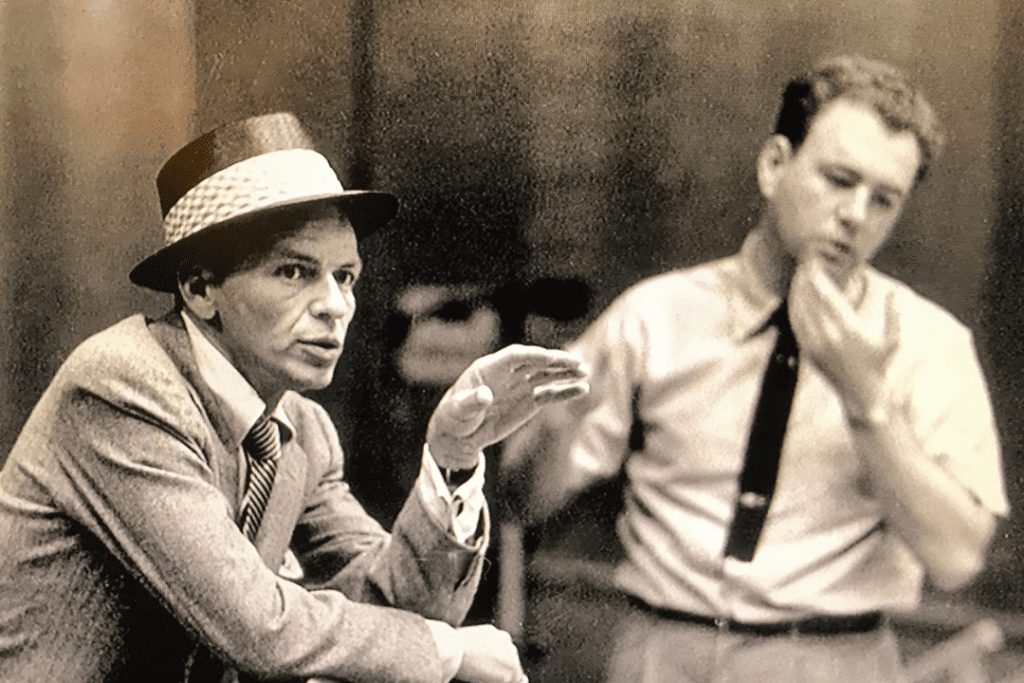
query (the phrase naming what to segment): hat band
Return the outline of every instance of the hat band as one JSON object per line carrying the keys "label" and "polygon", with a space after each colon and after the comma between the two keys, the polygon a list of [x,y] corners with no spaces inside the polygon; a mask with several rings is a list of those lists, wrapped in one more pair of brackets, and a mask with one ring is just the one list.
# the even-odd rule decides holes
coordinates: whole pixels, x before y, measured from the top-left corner
{"label": "hat band", "polygon": [[284,204],[341,194],[344,190],[333,169],[322,155],[310,149],[289,149],[271,152],[248,158],[232,165],[199,182],[181,197],[168,212],[163,221],[166,245],[170,245],[207,227],[251,212]]}

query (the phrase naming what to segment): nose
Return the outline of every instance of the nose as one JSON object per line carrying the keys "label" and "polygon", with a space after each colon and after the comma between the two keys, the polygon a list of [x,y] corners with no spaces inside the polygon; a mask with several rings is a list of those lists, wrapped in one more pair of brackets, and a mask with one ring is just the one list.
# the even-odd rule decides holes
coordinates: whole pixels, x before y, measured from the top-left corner
{"label": "nose", "polygon": [[863,185],[858,185],[850,190],[840,207],[840,216],[844,223],[851,227],[856,227],[867,221],[871,198],[871,189]]}
{"label": "nose", "polygon": [[342,318],[354,311],[355,305],[354,296],[350,287],[340,284],[333,275],[329,274],[322,278],[321,286],[317,288],[316,295],[311,305],[310,310],[315,316],[328,318],[333,320]]}

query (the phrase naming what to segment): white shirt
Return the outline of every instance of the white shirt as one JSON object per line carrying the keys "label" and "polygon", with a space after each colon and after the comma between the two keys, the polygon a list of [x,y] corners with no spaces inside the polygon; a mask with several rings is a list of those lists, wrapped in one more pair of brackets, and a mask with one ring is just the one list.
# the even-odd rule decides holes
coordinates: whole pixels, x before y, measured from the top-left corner
{"label": "white shirt", "polygon": [[[583,401],[554,409],[534,428],[543,438],[516,437],[516,448],[537,448],[537,460],[562,458],[548,484],[556,501],[624,468],[629,482],[618,529],[627,557],[615,574],[621,588],[653,605],[748,622],[781,621],[809,614],[840,614],[913,608],[919,599],[924,569],[899,537],[886,528],[880,505],[871,492],[864,463],[854,449],[840,401],[830,384],[811,362],[801,363],[774,496],[753,563],[723,557],[724,542],[732,517],[755,401],[776,333],[764,323],[781,301],[760,282],[749,257],[759,233],[753,232],[739,255],[648,279],[622,294],[569,349],[582,355],[590,371],[591,394]],[[925,451],[995,514],[1007,513],[996,432],[988,396],[969,330],[945,311],[898,282],[869,267],[859,313],[882,325],[886,297],[892,291],[900,317],[899,345],[887,377],[888,410],[903,411]],[[636,419],[643,428],[643,448],[631,453],[629,437]],[[552,453],[539,453],[553,443],[564,443]],[[520,457],[511,446],[504,457]]]}

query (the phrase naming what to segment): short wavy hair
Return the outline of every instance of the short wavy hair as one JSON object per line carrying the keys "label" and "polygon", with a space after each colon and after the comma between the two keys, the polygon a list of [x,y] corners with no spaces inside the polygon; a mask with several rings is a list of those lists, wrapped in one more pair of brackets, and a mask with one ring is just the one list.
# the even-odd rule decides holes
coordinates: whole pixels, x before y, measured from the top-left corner
{"label": "short wavy hair", "polygon": [[920,91],[913,87],[903,73],[888,64],[856,55],[847,55],[827,59],[819,63],[810,71],[791,80],[784,90],[774,133],[786,136],[795,151],[803,143],[815,116],[831,101],[841,98],[870,105],[890,128],[896,132],[908,131],[914,134],[920,148],[921,158],[915,180],[921,182],[940,153],[946,141],[936,113]]}

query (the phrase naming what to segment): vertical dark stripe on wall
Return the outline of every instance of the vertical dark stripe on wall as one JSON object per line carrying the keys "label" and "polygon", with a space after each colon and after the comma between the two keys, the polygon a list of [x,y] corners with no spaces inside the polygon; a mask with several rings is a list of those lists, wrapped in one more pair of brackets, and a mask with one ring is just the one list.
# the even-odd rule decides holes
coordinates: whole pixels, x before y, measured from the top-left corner
{"label": "vertical dark stripe on wall", "polygon": [[1020,165],[1024,155],[1024,62],[1024,7],[1016,0],[1001,0],[1000,55],[995,65],[998,103],[997,149],[993,150],[998,182],[998,222],[992,237],[989,266],[983,286],[983,322],[980,331],[982,361],[988,361],[986,367],[1003,448],[1003,459],[1010,502],[1016,513],[1002,527],[994,542],[988,568],[973,590],[981,602],[1007,609],[1024,607],[1024,579],[1019,570],[1024,518],[1019,514],[1024,497],[1024,374],[1024,168]]}
{"label": "vertical dark stripe on wall", "polygon": [[0,463],[4,459],[26,417],[58,365],[66,323],[63,317],[66,287],[61,266],[61,232],[69,229],[63,192],[66,142],[62,119],[61,79],[66,59],[60,39],[59,7],[36,0],[10,0],[0,5],[0,137],[0,236],[3,252],[0,280],[2,323],[0,395],[4,406],[0,420]]}
{"label": "vertical dark stripe on wall", "polygon": [[373,176],[371,160],[373,149],[374,66],[373,59],[377,43],[375,21],[374,0],[352,0],[351,11],[352,28],[351,59],[353,99],[349,146],[352,156],[347,172],[350,185],[355,189],[367,189],[372,187]]}

